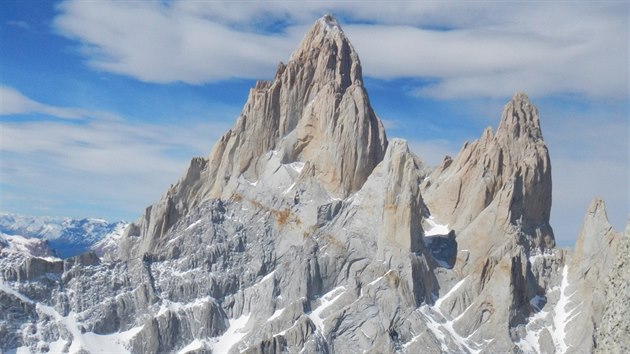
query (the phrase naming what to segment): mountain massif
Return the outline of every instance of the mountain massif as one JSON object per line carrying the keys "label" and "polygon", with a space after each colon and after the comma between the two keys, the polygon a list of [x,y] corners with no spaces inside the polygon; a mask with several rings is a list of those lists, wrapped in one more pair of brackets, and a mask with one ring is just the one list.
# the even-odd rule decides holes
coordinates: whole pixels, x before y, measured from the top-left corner
{"label": "mountain massif", "polygon": [[46,253],[23,252],[1,244],[0,349],[19,352],[250,353],[568,353],[583,352],[622,353],[630,351],[630,227],[623,236],[608,224],[604,202],[596,198],[588,208],[574,252],[556,248],[549,219],[552,193],[551,164],[540,126],[538,111],[525,94],[517,93],[506,105],[496,130],[487,128],[478,140],[465,144],[455,158],[448,157],[432,170],[400,139],[387,139],[383,125],[372,109],[364,86],[360,59],[335,19],[326,15],[313,25],[287,64],[280,64],[273,80],[256,82],[233,128],[220,138],[207,158],[194,158],[184,175],[101,255],[86,253],[63,260],[49,257]]}

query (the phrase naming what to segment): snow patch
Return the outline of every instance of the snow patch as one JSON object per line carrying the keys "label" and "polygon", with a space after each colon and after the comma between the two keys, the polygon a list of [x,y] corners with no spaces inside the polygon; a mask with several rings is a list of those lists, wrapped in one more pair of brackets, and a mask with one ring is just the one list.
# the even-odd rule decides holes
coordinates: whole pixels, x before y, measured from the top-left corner
{"label": "snow patch", "polygon": [[28,303],[34,303],[32,302],[34,301],[15,290],[7,284],[5,283],[3,279],[0,278],[0,291],[3,291],[8,294],[12,295],[16,297],[22,301]]}
{"label": "snow patch", "polygon": [[172,302],[168,300],[163,300],[163,301],[157,314],[156,313],[156,318],[164,314],[169,311],[172,312],[177,312],[181,310],[185,310],[193,307],[197,307],[202,305],[212,300],[212,297],[208,296],[209,297],[197,298],[194,302],[188,303]]}
{"label": "snow patch", "polygon": [[274,276],[275,270],[264,276],[260,282],[261,282],[261,283],[266,281],[270,279]]}
{"label": "snow patch", "polygon": [[[133,328],[127,331],[105,335],[101,335],[90,332],[85,333],[81,333],[75,312],[71,312],[66,316],[61,316],[53,307],[44,305],[37,303],[36,308],[39,312],[52,318],[66,328],[72,336],[71,344],[69,348],[69,353],[76,353],[82,351],[86,351],[92,353],[129,353],[129,350],[124,345],[142,330],[143,326]],[[65,343],[64,339],[51,343],[51,351],[55,352],[55,348],[62,348]]]}
{"label": "snow patch", "polygon": [[425,236],[427,236],[448,235],[451,230],[448,228],[448,224],[441,224],[437,223],[433,216],[431,216],[425,220],[428,226],[426,230],[425,231]]}
{"label": "snow patch", "polygon": [[243,315],[236,319],[230,320],[229,326],[225,333],[219,337],[214,337],[210,339],[210,343],[212,352],[223,353],[227,353],[231,348],[245,337],[248,331],[245,328],[250,318],[250,314],[246,314],[248,315]]}
{"label": "snow patch", "polygon": [[289,164],[289,166],[299,174],[301,173],[305,164],[304,162],[297,161]]}
{"label": "snow patch", "polygon": [[531,265],[532,264],[533,265],[539,261],[546,258],[551,258],[555,257],[553,251],[549,250],[545,250],[544,252],[536,251],[535,251],[531,254],[530,255],[528,259]]}
{"label": "snow patch", "polygon": [[[464,315],[472,306],[472,304],[467,307],[458,317],[453,318],[449,315],[442,312],[440,308],[441,304],[447,299],[454,295],[462,285],[466,282],[467,277],[458,282],[445,294],[438,299],[433,306],[425,305],[417,309],[425,319],[425,323],[441,344],[443,352],[450,352],[452,351],[448,344],[453,342],[458,348],[458,352],[475,353],[480,353],[479,345],[471,340],[472,334],[465,338],[457,332],[454,327],[455,322],[461,319]],[[425,333],[421,333],[410,340],[409,342],[405,343],[404,347],[408,346]]]}
{"label": "snow patch", "polygon": [[285,308],[283,308],[276,310],[267,320],[267,322],[270,322],[282,315],[283,311],[284,313]]}
{"label": "snow patch", "polygon": [[194,339],[193,341],[186,346],[180,350],[179,349],[178,354],[184,354],[191,351],[202,349],[204,345],[204,342],[198,339]]}
{"label": "snow patch", "polygon": [[443,301],[450,297],[451,296],[463,285],[467,278],[468,277],[465,277],[457,283],[443,296],[442,296],[435,302],[434,307],[439,309]]}
{"label": "snow patch", "polygon": [[[470,343],[469,339],[472,335],[468,337],[463,337],[455,330],[453,326],[456,319],[448,319],[449,317],[442,313],[439,308],[435,306],[431,307],[426,304],[419,309],[420,312],[426,320],[425,322],[427,326],[434,334],[441,344],[443,352],[453,352],[447,345],[447,339],[449,339],[459,348],[458,352],[474,353],[478,353],[482,350],[476,348],[479,346],[474,342]],[[410,344],[423,334],[420,334],[407,343],[406,346]]]}
{"label": "snow patch", "polygon": [[[542,322],[549,312],[545,311],[540,311],[533,316],[531,316],[529,321],[526,327],[526,336],[520,340],[517,344],[520,348],[526,352],[530,352],[541,353],[540,342],[540,335],[542,330],[546,328],[544,322]],[[538,325],[538,329],[534,328]]]}
{"label": "snow patch", "polygon": [[296,185],[295,181],[294,183],[291,184],[283,193],[283,195],[285,195],[291,191]]}
{"label": "snow patch", "polygon": [[322,296],[320,299],[320,305],[311,312],[308,316],[315,325],[318,331],[323,334],[324,332],[324,318],[321,317],[322,312],[336,301],[345,293],[346,289],[344,286],[340,286],[335,288]]}
{"label": "snow patch", "polygon": [[200,219],[196,221],[188,226],[185,230],[186,231],[191,229],[195,227],[200,223],[202,222],[202,219]]}
{"label": "snow patch", "polygon": [[560,285],[560,295],[557,303],[554,309],[554,315],[553,320],[554,330],[552,334],[558,353],[567,353],[569,348],[565,341],[567,324],[575,317],[574,313],[577,307],[567,311],[567,307],[570,303],[570,299],[573,294],[567,294],[567,288],[569,287],[568,276],[568,267],[566,264],[563,268],[561,287]]}
{"label": "snow patch", "polygon": [[[369,286],[375,285],[375,284],[388,274],[394,270],[391,269],[389,270],[381,276],[379,277],[367,284]],[[385,261],[384,263],[386,263]]]}

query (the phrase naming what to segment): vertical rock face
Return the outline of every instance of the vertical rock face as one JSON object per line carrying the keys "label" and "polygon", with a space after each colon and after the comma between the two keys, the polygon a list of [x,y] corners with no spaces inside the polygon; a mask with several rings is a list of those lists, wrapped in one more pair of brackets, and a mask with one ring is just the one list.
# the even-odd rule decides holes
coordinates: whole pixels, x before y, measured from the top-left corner
{"label": "vertical rock face", "polygon": [[424,184],[423,193],[430,212],[459,233],[469,226],[494,202],[496,210],[508,212],[504,220],[493,220],[504,224],[504,229],[511,225],[517,226],[528,235],[535,246],[548,249],[554,245],[553,231],[549,223],[551,204],[551,167],[548,151],[542,137],[537,109],[524,93],[517,93],[505,107],[496,134],[490,128],[486,129],[480,139],[471,143],[466,143],[454,160],[447,159],[432,173]]}
{"label": "vertical rock face", "polygon": [[630,222],[625,229],[625,235],[621,237],[617,246],[617,255],[605,283],[604,294],[604,310],[602,318],[597,327],[596,348],[596,353],[625,353],[630,352],[630,341],[627,336],[630,331]]}
{"label": "vertical rock face", "polygon": [[361,200],[362,208],[373,214],[375,210],[382,211],[382,218],[381,229],[378,233],[377,244],[381,250],[388,247],[399,248],[409,252],[420,252],[423,248],[422,237],[424,232],[421,223],[427,212],[419,188],[422,178],[420,171],[421,161],[408,150],[407,143],[400,139],[394,139],[390,144],[383,160],[374,171],[357,197]]}
{"label": "vertical rock face", "polygon": [[[382,159],[388,145],[383,126],[371,108],[367,94],[363,86],[361,66],[358,56],[335,19],[327,15],[316,22],[286,65],[280,64],[273,81],[260,81],[251,89],[246,103],[234,127],[224,135],[214,147],[208,159],[194,159],[184,177],[166,193],[162,200],[148,209],[139,229],[142,236],[159,238],[191,207],[208,198],[229,198],[238,187],[239,181],[257,182],[265,171],[268,160],[264,155],[270,151],[279,154],[282,164],[298,162],[307,164],[302,171],[304,177],[313,178],[333,197],[343,198],[360,189],[372,170]],[[153,249],[153,241],[147,241],[145,250]]]}
{"label": "vertical rock face", "polygon": [[610,268],[613,262],[618,248],[618,244],[621,240],[621,234],[615,231],[608,220],[605,204],[603,200],[599,198],[595,198],[591,203],[585,215],[581,230],[577,240],[571,262],[571,278],[576,279],[588,279],[594,282],[599,282],[599,279],[606,276],[602,272]]}
{"label": "vertical rock face", "polygon": [[605,282],[612,270],[622,237],[622,235],[614,230],[608,220],[604,201],[596,197],[588,207],[578,239],[568,267],[567,277],[568,285],[567,291],[571,296],[568,306],[571,310],[571,316],[570,324],[574,329],[566,334],[564,340],[568,347],[577,351],[592,352],[597,345],[596,332],[600,326],[606,302],[605,293]]}

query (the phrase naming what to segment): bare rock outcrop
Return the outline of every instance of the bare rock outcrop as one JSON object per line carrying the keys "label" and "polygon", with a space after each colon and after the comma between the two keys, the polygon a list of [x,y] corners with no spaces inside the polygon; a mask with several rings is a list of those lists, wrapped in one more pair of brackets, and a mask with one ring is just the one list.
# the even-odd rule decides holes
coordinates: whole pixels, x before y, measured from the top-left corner
{"label": "bare rock outcrop", "polygon": [[355,197],[360,203],[355,203],[368,213],[374,215],[374,209],[382,212],[377,239],[377,244],[380,250],[390,247],[403,249],[407,252],[420,252],[423,248],[422,237],[424,233],[421,223],[422,219],[427,216],[427,210],[419,190],[419,186],[422,180],[420,172],[421,160],[409,151],[406,141],[399,139],[395,139],[390,142],[384,158],[374,170],[363,188]]}
{"label": "bare rock outcrop", "polygon": [[628,336],[630,330],[630,223],[626,226],[625,235],[621,236],[617,246],[617,254],[615,260],[605,281],[604,294],[604,309],[602,317],[596,329],[596,342],[597,346],[595,352],[600,353],[625,353],[630,352],[630,340]]}
{"label": "bare rock outcrop", "polygon": [[574,251],[568,264],[566,293],[570,294],[566,308],[571,314],[569,321],[572,330],[567,332],[564,342],[570,350],[581,352],[593,352],[597,344],[596,331],[602,324],[602,318],[606,304],[605,281],[613,271],[613,267],[622,239],[622,234],[614,230],[608,220],[605,204],[602,199],[594,198],[586,212],[580,233],[577,240]]}

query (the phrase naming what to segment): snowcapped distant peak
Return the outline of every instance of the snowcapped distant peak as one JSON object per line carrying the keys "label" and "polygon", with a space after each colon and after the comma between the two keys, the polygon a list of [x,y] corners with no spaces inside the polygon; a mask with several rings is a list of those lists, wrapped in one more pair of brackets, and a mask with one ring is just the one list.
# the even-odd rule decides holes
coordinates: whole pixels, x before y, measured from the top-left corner
{"label": "snowcapped distant peak", "polygon": [[68,217],[27,216],[9,213],[0,213],[0,232],[9,235],[14,235],[36,239],[47,240],[51,249],[55,252],[62,258],[67,258],[88,251],[94,245],[112,233],[118,233],[128,224],[123,221],[111,222],[98,218],[73,219]]}

